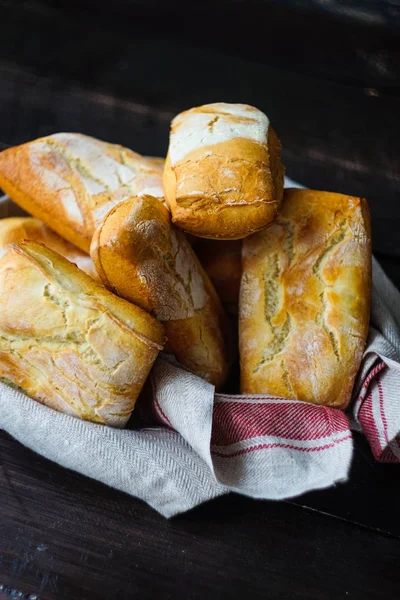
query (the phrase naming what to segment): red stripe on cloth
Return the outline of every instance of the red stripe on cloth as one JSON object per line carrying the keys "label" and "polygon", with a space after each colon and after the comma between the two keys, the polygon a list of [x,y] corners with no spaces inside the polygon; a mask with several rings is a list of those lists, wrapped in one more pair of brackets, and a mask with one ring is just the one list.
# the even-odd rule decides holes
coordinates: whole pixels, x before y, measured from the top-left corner
{"label": "red stripe on cloth", "polygon": [[373,455],[378,461],[383,451],[380,440],[380,433],[373,412],[373,393],[371,387],[372,380],[386,367],[386,363],[380,361],[370,372],[366,378],[363,385],[359,396],[360,406],[357,417],[362,427],[365,436],[366,436],[371,448]]}
{"label": "red stripe on cloth", "polygon": [[212,455],[224,458],[230,458],[239,456],[261,450],[275,448],[289,449],[307,453],[311,452],[322,451],[332,448],[338,444],[347,440],[352,439],[352,435],[351,434],[327,444],[316,447],[298,447],[292,444],[278,443],[260,444],[228,453],[224,453],[212,450],[211,451]]}
{"label": "red stripe on cloth", "polygon": [[380,374],[376,381],[378,389],[379,401],[380,414],[381,416],[383,427],[384,435],[386,443],[389,443],[388,429],[387,425],[387,421],[384,409],[384,398],[381,380],[381,374]]}
{"label": "red stripe on cloth", "polygon": [[400,463],[400,459],[395,455],[392,449],[392,446],[395,445],[400,449],[400,436],[396,436],[391,442],[389,438],[387,420],[384,408],[384,395],[382,383],[381,379],[382,375],[380,374],[376,381],[378,389],[380,414],[383,426],[384,435],[387,446],[383,450],[378,457],[379,462],[386,463]]}
{"label": "red stripe on cloth", "polygon": [[347,416],[341,411],[313,405],[304,402],[272,403],[267,401],[263,403],[233,402],[221,402],[214,404],[213,425],[211,443],[215,446],[227,446],[248,439],[267,436],[271,436],[300,441],[313,441],[329,436],[334,432],[350,431]]}
{"label": "red stripe on cloth", "polygon": [[[382,361],[381,361],[372,369],[366,378],[363,385],[363,390],[367,389],[371,381],[380,371],[386,367],[386,363]],[[364,395],[361,391],[360,396]]]}
{"label": "red stripe on cloth", "polygon": [[166,424],[173,429],[173,426],[171,422],[168,417],[163,410],[155,394],[154,396],[154,405],[153,405],[155,410],[156,416],[163,424]]}
{"label": "red stripe on cloth", "polygon": [[362,427],[363,432],[369,443],[374,456],[377,460],[383,450],[380,443],[380,435],[373,413],[373,403],[372,390],[370,389],[366,397],[365,397],[359,410],[358,417],[360,423]]}

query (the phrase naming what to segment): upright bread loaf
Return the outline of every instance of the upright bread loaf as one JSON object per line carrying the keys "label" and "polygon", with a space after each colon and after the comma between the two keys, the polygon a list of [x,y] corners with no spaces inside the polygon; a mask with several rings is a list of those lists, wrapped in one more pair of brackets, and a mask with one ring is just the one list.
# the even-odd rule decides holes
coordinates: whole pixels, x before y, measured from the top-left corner
{"label": "upright bread loaf", "polygon": [[83,250],[89,252],[91,238],[97,225],[114,205],[132,195],[151,194],[157,197],[163,197],[162,180],[163,163],[158,159],[149,159],[121,146],[104,142],[85,135],[73,133],[58,133],[0,152],[0,187],[19,205],[32,215],[40,219],[63,237]]}
{"label": "upright bread loaf", "polygon": [[115,296],[58,254],[36,242],[26,242],[19,245],[11,245],[7,253],[0,261],[0,380],[21,389],[33,398],[50,407],[83,419],[122,428],[129,419],[139,393],[165,339],[162,326],[143,310]]}
{"label": "upright bread loaf", "polygon": [[194,108],[178,115],[172,122],[169,149],[164,172],[164,190],[174,223],[189,233],[205,238],[234,239],[243,238],[264,227],[273,220],[282,197],[284,169],[280,161],[280,143],[265,114],[253,107],[241,104],[215,103]]}
{"label": "upright bread loaf", "polygon": [[38,242],[53,250],[73,263],[95,280],[99,280],[98,275],[90,256],[79,249],[58,235],[38,219],[27,217],[10,217],[12,218],[0,219],[0,258],[6,253],[10,244],[15,243],[19,243],[25,240],[29,240]]}
{"label": "upright bread loaf", "polygon": [[228,313],[237,316],[238,312],[239,294],[241,278],[241,254],[242,240],[219,240],[203,239],[197,238],[197,242],[194,245],[195,252],[203,268],[209,277],[224,307]]}
{"label": "upright bread loaf", "polygon": [[368,332],[371,285],[371,249],[369,211],[365,200],[340,194],[296,189],[286,190],[278,221],[243,242],[243,270],[240,299],[240,327],[241,388],[243,393],[271,394],[344,409],[350,400],[355,377],[359,368]]}
{"label": "upright bread loaf", "polygon": [[219,300],[207,276],[204,272],[184,234],[172,226],[169,212],[156,198],[145,196],[139,198],[132,198],[115,207],[96,230],[92,240],[91,255],[104,284],[121,296],[137,304],[154,315],[164,324],[168,342],[168,349],[173,352],[180,363],[218,387],[222,384],[228,372],[230,349],[224,337],[226,318]]}

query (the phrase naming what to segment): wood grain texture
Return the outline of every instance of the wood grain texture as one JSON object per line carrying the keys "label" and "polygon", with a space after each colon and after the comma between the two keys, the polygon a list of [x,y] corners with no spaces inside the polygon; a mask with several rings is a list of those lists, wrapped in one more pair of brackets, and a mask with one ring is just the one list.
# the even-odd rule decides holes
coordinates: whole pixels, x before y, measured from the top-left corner
{"label": "wood grain texture", "polygon": [[397,563],[400,543],[393,534],[385,534],[338,519],[314,513],[293,504],[251,501],[232,495],[207,504],[168,522],[139,501],[61,468],[31,453],[4,434],[0,434],[2,509],[0,581],[25,593],[37,593],[47,600],[95,598],[101,600],[123,598],[235,598],[247,593],[253,598],[270,598],[339,598],[394,599],[398,597]]}
{"label": "wood grain texture", "polygon": [[[112,5],[91,0],[71,0],[61,8],[64,14],[68,13],[71,17],[79,11],[86,26],[100,25],[106,29],[115,28],[129,32],[134,28],[138,37],[146,37],[150,33],[155,37],[169,36],[206,48],[220,49],[225,52],[261,63],[327,79],[369,86],[383,86],[394,90],[399,88],[399,46],[397,39],[400,22],[400,9],[396,0],[299,0],[220,0],[216,3],[212,0],[188,3],[184,0],[171,0],[167,4],[154,0],[115,0]],[[38,2],[30,2],[41,15],[56,15],[60,10],[60,2],[56,0],[42,0]]]}
{"label": "wood grain texture", "polygon": [[[304,17],[305,29],[288,12],[277,15],[273,12],[263,39],[276,39],[278,30],[282,39],[266,59],[259,53],[256,61],[238,57],[229,45],[230,54],[206,48],[192,39],[189,43],[183,36],[170,36],[157,30],[163,21],[141,15],[134,21],[113,17],[108,28],[87,13],[80,19],[72,18],[69,11],[62,15],[56,10],[19,10],[12,6],[2,12],[0,0],[0,72],[2,87],[0,109],[3,116],[0,139],[10,145],[62,130],[79,131],[128,146],[144,154],[166,155],[170,117],[188,107],[219,100],[253,104],[267,113],[283,145],[282,159],[290,176],[309,187],[367,197],[371,208],[374,251],[387,255],[400,255],[398,239],[391,232],[400,231],[400,178],[398,164],[400,149],[400,121],[398,117],[399,93],[400,37],[390,31],[362,28],[363,35],[358,39],[354,30],[336,24],[333,48],[323,40],[329,35],[331,21],[314,22]],[[381,87],[377,87],[376,77],[355,60],[360,53],[373,54],[373,43],[391,64],[380,62]],[[280,49],[287,38],[291,46],[287,61],[282,63]],[[308,65],[297,69],[303,48],[309,48]],[[345,76],[343,70],[349,62],[353,74],[365,73],[361,80]],[[315,50],[320,44],[330,58],[323,61]],[[18,31],[18,45],[13,31]],[[286,28],[292,29],[286,38]]]}
{"label": "wood grain texture", "polygon": [[[400,46],[395,19],[390,26],[361,14],[334,14],[336,3],[321,3],[319,13],[309,11],[317,1],[280,2],[256,1],[186,3],[174,0],[163,10],[152,0],[116,0],[112,5],[82,0],[13,3],[0,0],[0,149],[57,131],[79,131],[131,147],[145,154],[162,155],[166,152],[170,117],[189,106],[220,100],[251,103],[266,111],[284,144],[283,160],[290,176],[311,187],[367,196],[371,206],[374,250],[386,271],[400,288],[399,140]],[[23,598],[96,600],[124,598],[219,599],[242,597],[289,599],[398,599],[400,544],[400,523],[398,507],[400,484],[397,466],[375,464],[365,438],[356,435],[354,459],[349,481],[332,489],[309,493],[290,502],[262,502],[231,495],[211,502],[167,522],[141,502],[40,458],[0,431],[0,598]],[[370,15],[376,9],[397,10],[393,2],[369,2]]]}

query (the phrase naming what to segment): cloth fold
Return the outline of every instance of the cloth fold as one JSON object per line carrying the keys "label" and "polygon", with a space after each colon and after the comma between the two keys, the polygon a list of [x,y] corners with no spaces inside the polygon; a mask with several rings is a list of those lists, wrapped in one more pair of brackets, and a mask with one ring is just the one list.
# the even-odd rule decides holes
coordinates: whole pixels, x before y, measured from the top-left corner
{"label": "cloth fold", "polygon": [[[364,431],[376,460],[400,463],[400,295],[374,259],[373,264],[373,291],[370,335],[356,384],[350,413],[293,400],[271,397],[215,394],[212,386],[181,367],[168,357],[160,355],[151,373],[145,395],[155,417],[153,426],[136,429],[116,430],[61,414],[37,403],[18,391],[0,383],[0,427],[29,448],[60,464],[139,498],[167,517],[186,511],[203,502],[233,490],[254,498],[277,499],[293,497],[309,490],[328,487],[347,478],[352,456],[352,428]],[[0,213],[5,217],[7,213],[4,200],[0,205]]]}

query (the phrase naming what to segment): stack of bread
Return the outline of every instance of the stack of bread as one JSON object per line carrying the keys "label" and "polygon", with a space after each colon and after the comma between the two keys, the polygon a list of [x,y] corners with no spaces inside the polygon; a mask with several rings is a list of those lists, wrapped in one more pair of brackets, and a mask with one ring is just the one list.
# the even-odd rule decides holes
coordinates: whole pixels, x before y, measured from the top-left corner
{"label": "stack of bread", "polygon": [[127,148],[69,132],[52,135],[0,152],[0,188],[31,216],[0,220],[0,380],[21,390],[39,402],[81,418],[116,427],[124,427],[160,349],[173,354],[183,366],[221,389],[234,366],[239,347],[242,393],[275,395],[344,409],[348,404],[367,338],[371,287],[371,246],[367,201],[342,194],[294,189],[283,190],[284,170],[280,160],[280,143],[265,114],[248,105],[216,103],[184,111],[172,121],[167,160],[143,157]]}

